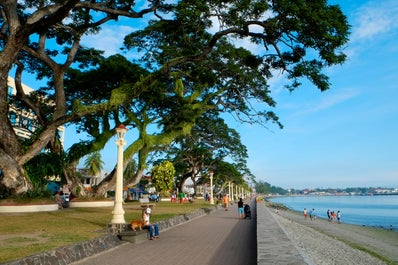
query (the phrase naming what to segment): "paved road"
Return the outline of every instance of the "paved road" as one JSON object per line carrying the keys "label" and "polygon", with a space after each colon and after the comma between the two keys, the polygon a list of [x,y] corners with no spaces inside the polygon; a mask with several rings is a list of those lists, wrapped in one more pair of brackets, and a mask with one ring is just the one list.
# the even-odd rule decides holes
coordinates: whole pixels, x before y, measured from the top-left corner
{"label": "paved road", "polygon": [[161,231],[161,235],[160,239],[135,244],[127,243],[121,246],[72,264],[77,265],[123,265],[129,264],[150,265],[251,265],[257,264],[256,217],[254,203],[251,203],[252,219],[245,219],[239,220],[237,216],[237,204],[231,205],[228,212],[220,209],[211,214],[196,219],[166,231]]}

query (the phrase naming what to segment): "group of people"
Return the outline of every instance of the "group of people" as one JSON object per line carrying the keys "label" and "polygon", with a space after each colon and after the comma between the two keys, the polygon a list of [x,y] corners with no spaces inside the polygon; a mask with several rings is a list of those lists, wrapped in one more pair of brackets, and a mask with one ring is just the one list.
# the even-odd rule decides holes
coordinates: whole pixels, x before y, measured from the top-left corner
{"label": "group of people", "polygon": [[[328,208],[327,213],[327,217],[329,222],[338,223],[340,224],[341,220],[341,213],[339,209],[337,212],[331,211]],[[314,208],[312,209],[308,212],[306,208],[305,207],[303,211],[304,219],[307,219],[308,215],[310,218],[310,220],[314,220],[316,219],[315,210]]]}
{"label": "group of people", "polygon": [[306,208],[304,208],[303,213],[305,219],[307,219],[308,215],[310,218],[310,220],[314,220],[316,219],[315,210],[314,208],[312,209],[308,212]]}
{"label": "group of people", "polygon": [[[194,194],[188,194],[190,195],[183,193],[185,192],[179,192],[178,195],[179,203],[182,204],[185,202],[188,202],[193,203],[194,201],[193,196],[194,198]],[[176,193],[172,193],[171,196],[171,202],[177,202],[177,197]]]}
{"label": "group of people", "polygon": [[337,212],[333,211],[330,211],[328,208],[327,213],[328,220],[329,222],[338,223],[340,224],[341,222],[341,213],[339,209]]}

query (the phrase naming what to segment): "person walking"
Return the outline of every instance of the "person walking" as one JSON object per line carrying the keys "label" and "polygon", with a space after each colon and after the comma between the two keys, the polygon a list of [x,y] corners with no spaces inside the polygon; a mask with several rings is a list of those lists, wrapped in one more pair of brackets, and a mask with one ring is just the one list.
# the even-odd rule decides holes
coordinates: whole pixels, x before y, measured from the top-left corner
{"label": "person walking", "polygon": [[226,211],[228,211],[229,199],[227,194],[224,194],[223,198],[222,199],[225,210]]}
{"label": "person walking", "polygon": [[238,202],[238,219],[243,219],[244,217],[244,203],[242,198],[240,198]]}
{"label": "person walking", "polygon": [[338,224],[342,223],[340,222],[341,218],[341,213],[339,209],[337,212],[337,220]]}
{"label": "person walking", "polygon": [[304,208],[303,213],[305,221],[307,218],[308,213],[306,208]]}
{"label": "person walking", "polygon": [[315,210],[313,207],[312,211],[311,209],[309,213],[310,219],[311,221],[316,219],[315,212],[314,214]]}
{"label": "person walking", "polygon": [[180,191],[179,196],[180,205],[181,204],[183,204],[183,199],[184,201],[185,196],[184,192]]}

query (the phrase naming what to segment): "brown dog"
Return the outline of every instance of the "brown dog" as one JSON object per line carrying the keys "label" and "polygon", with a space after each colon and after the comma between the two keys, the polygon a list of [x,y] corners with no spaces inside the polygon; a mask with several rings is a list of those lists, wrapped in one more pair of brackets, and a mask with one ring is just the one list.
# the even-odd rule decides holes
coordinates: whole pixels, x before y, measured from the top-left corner
{"label": "brown dog", "polygon": [[142,230],[142,227],[143,225],[141,220],[132,220],[130,224],[131,227],[133,231],[136,231],[136,228],[139,228],[139,230]]}

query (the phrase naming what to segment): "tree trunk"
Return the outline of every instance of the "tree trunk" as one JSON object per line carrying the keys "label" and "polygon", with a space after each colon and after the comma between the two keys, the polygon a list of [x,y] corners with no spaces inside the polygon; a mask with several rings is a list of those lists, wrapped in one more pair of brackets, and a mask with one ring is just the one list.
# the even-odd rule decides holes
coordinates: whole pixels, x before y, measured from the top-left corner
{"label": "tree trunk", "polygon": [[125,183],[125,186],[133,186],[137,185],[140,181],[143,175],[144,170],[142,169],[138,169],[136,173],[135,174],[134,179],[129,182]]}
{"label": "tree trunk", "polygon": [[113,169],[111,173],[101,181],[101,182],[93,191],[95,195],[96,196],[106,196],[107,191],[115,187],[116,181],[116,169]]}
{"label": "tree trunk", "polygon": [[76,167],[77,163],[70,163],[64,172],[65,176],[65,178],[69,187],[71,193],[75,196],[82,196],[86,195],[83,184],[76,174]]}
{"label": "tree trunk", "polygon": [[20,158],[21,148],[19,141],[8,118],[8,81],[7,83],[8,75],[7,67],[6,69],[0,69],[0,140],[0,168],[1,172],[0,181],[0,189],[9,194],[18,194],[26,192],[32,185],[25,176],[23,165],[19,164],[18,158]]}
{"label": "tree trunk", "polygon": [[194,195],[195,199],[197,195],[197,186],[196,175],[192,175],[194,176],[191,176],[191,179],[193,183]]}
{"label": "tree trunk", "polygon": [[2,173],[0,177],[0,190],[6,191],[9,195],[14,194],[20,194],[28,191],[33,185],[25,178],[25,174],[24,170],[22,166],[17,164],[16,161],[7,155],[0,151],[1,157],[1,163],[0,168],[1,166]]}

